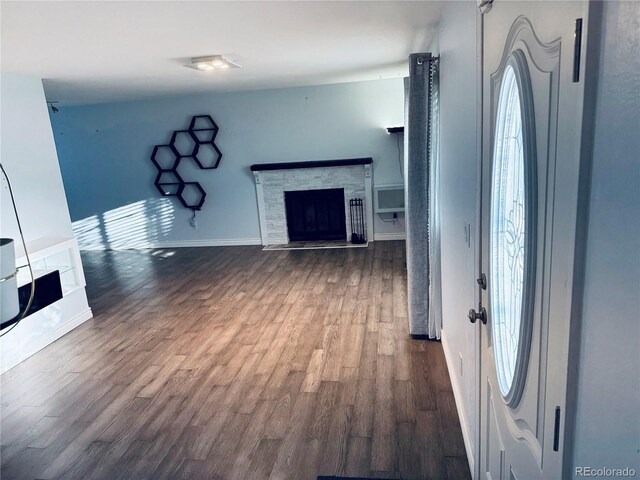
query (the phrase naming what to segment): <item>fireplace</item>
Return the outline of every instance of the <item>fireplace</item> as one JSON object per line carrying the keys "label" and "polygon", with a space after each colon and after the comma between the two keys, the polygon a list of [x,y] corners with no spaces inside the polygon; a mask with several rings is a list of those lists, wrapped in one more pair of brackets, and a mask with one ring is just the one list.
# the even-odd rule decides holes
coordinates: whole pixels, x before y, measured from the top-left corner
{"label": "fireplace", "polygon": [[[263,245],[283,245],[295,241],[290,236],[291,227],[288,223],[288,218],[294,218],[296,213],[288,212],[285,203],[285,194],[289,195],[294,192],[339,189],[342,193],[342,208],[337,214],[344,218],[344,227],[336,227],[336,232],[323,232],[322,239],[328,235],[341,241],[351,240],[354,222],[349,202],[353,199],[362,199],[365,235],[366,240],[373,238],[372,180],[372,158],[354,158],[335,160],[318,160],[303,162],[273,163],[255,164],[251,166],[255,181],[258,212],[260,223],[261,241]],[[307,230],[300,227],[300,218],[297,226],[292,230]],[[310,215],[316,215],[314,210]],[[318,238],[314,233],[313,238]]]}
{"label": "fireplace", "polygon": [[296,191],[284,191],[287,227],[290,241],[339,240],[346,241],[345,202],[344,188],[327,189]]}

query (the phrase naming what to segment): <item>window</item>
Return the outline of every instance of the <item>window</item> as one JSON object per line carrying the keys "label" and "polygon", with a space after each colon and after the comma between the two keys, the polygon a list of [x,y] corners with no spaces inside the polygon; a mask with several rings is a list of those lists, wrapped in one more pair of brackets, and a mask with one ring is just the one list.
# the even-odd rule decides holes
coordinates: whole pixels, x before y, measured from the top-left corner
{"label": "window", "polygon": [[523,91],[529,86],[524,56],[513,55],[507,64],[503,76],[497,107],[492,177],[490,231],[490,295],[494,352],[498,382],[502,394],[510,405],[517,404],[520,396],[528,358],[532,317],[530,308],[533,284],[533,247],[535,242],[534,201],[535,196],[534,167],[534,138],[532,109],[526,109],[522,101],[530,91]]}

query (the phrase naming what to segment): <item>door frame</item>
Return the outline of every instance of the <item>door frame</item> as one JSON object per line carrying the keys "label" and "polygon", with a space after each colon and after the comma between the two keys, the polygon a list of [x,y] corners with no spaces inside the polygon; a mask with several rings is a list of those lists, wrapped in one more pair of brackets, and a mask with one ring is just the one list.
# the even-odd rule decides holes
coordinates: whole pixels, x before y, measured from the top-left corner
{"label": "door frame", "polygon": [[[591,190],[593,151],[593,132],[595,127],[596,99],[600,58],[603,2],[590,1],[584,13],[581,52],[590,52],[582,58],[579,71],[580,81],[583,89],[582,96],[581,136],[579,178],[575,234],[573,276],[568,353],[568,368],[572,371],[579,372],[580,362],[582,313],[586,258],[589,209]],[[573,478],[574,474],[573,460],[578,388],[578,374],[567,379],[564,424],[562,469],[562,478]]]}
{"label": "door frame", "polygon": [[[476,10],[476,151],[476,207],[474,252],[475,274],[476,279],[482,275],[482,209],[483,157],[484,142],[483,107],[484,102],[483,93],[484,58],[484,15],[487,11],[485,5],[490,9],[491,0],[485,4],[479,1]],[[481,450],[480,442],[482,437],[481,424],[481,344],[482,328],[476,328],[474,335],[474,357],[475,361],[474,376],[474,384],[476,392],[473,410],[475,414],[475,427],[476,437],[474,441],[474,466],[472,476],[475,480],[480,478],[481,464],[480,460]],[[474,308],[481,304],[482,295],[481,286],[476,283],[474,290]]]}
{"label": "door frame", "polygon": [[[567,361],[567,371],[578,371],[581,345],[581,323],[584,285],[584,270],[587,240],[588,211],[591,181],[593,137],[589,135],[595,122],[595,115],[598,69],[599,64],[602,9],[601,2],[588,1],[582,13],[583,18],[581,45],[582,56],[579,67],[579,82],[581,102],[581,111],[576,121],[580,124],[578,179],[574,237],[572,248],[573,258],[569,323],[569,337]],[[476,215],[474,259],[476,279],[482,275],[482,205],[484,126],[483,108],[484,104],[483,82],[484,76],[484,16],[490,12],[493,0],[476,0],[476,176]],[[560,441],[563,447],[562,468],[563,478],[573,478],[573,445],[575,437],[575,425],[578,385],[578,375],[566,376],[565,399]],[[473,410],[475,414],[476,437],[474,441],[473,455],[474,459],[472,477],[480,479],[480,442],[482,437],[481,414],[481,395],[476,395]],[[474,336],[474,355],[475,361],[474,384],[478,393],[481,387],[481,342],[482,328],[478,328]],[[480,306],[482,298],[482,287],[478,284],[474,290],[474,306]]]}

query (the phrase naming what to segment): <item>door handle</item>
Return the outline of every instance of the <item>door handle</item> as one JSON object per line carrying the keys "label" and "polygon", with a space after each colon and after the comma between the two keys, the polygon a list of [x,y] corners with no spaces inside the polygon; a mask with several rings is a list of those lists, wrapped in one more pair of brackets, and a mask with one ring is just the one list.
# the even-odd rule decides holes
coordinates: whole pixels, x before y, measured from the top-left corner
{"label": "door handle", "polygon": [[482,306],[480,310],[481,311],[477,312],[473,309],[470,309],[468,315],[470,322],[475,324],[477,320],[480,320],[483,324],[487,325],[487,316],[486,309]]}

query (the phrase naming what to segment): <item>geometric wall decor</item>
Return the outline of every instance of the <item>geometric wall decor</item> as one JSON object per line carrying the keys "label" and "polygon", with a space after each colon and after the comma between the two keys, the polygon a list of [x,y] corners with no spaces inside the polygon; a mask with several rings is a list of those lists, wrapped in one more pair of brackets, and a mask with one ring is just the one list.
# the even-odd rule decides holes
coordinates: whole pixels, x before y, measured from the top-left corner
{"label": "geometric wall decor", "polygon": [[155,146],[150,159],[158,171],[154,184],[162,196],[174,196],[178,198],[183,206],[194,211],[201,209],[205,201],[206,193],[199,182],[185,181],[178,172],[178,167],[183,160],[192,160],[199,169],[205,170],[217,168],[222,158],[222,154],[214,142],[219,129],[210,115],[198,115],[193,117],[187,130],[176,130],[172,134],[169,144]]}

